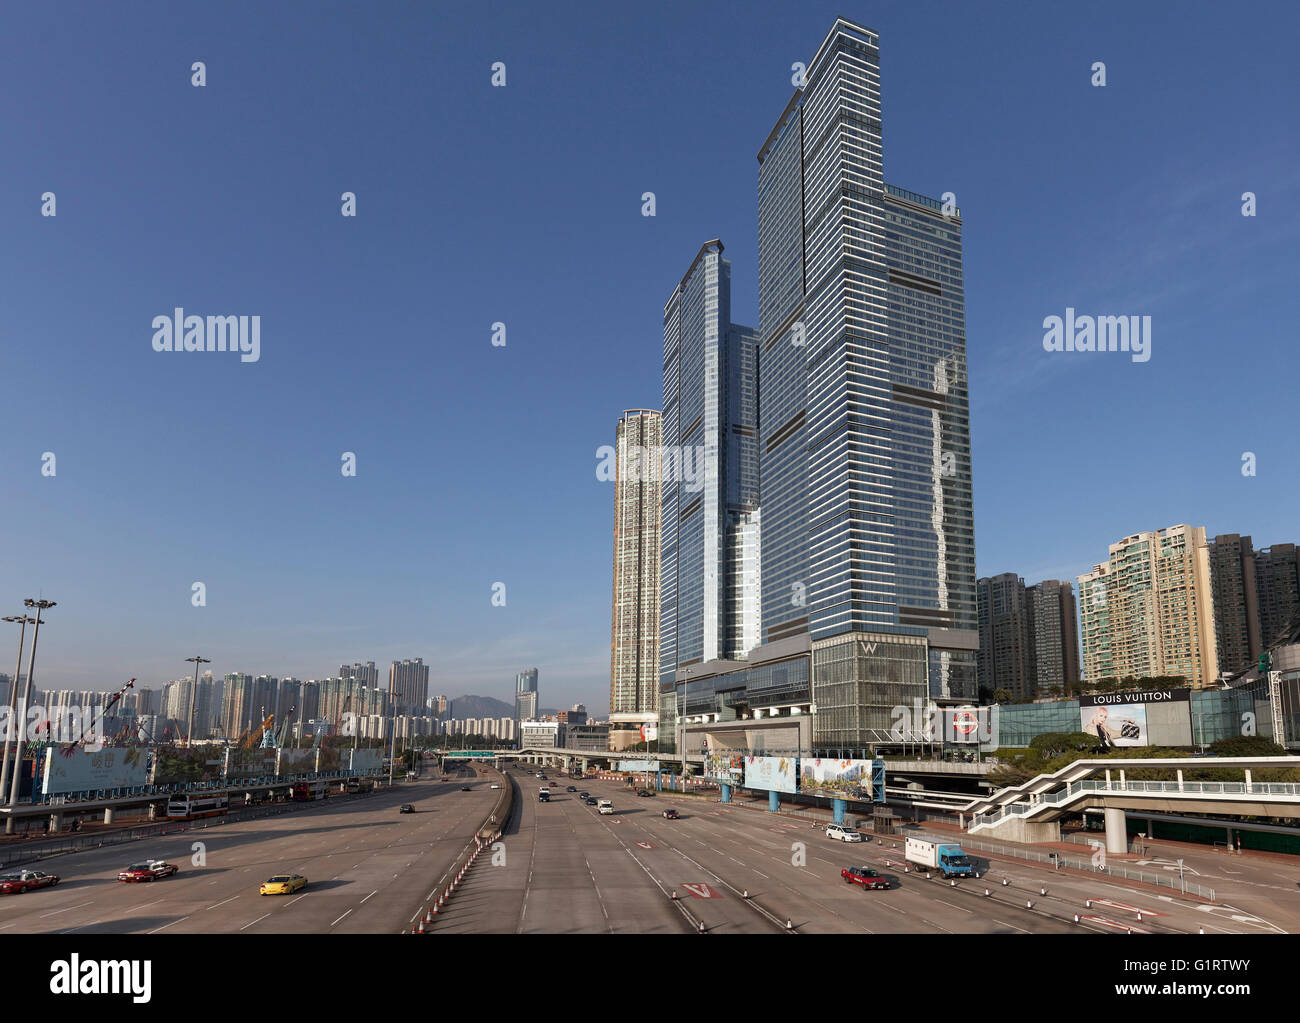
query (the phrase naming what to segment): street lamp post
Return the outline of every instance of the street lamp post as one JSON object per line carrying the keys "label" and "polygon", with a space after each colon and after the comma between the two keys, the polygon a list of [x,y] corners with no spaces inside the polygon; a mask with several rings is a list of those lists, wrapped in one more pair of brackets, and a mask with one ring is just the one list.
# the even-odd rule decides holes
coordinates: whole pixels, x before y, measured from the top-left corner
{"label": "street lamp post", "polygon": [[[26,680],[21,705],[25,717],[27,704],[30,698],[33,680],[35,659],[39,634],[39,627],[42,622],[41,612],[55,606],[55,602],[28,598],[24,601],[25,607],[36,609],[35,627]],[[20,793],[22,756],[24,744],[23,730],[19,730],[16,741],[9,800],[8,805],[12,807],[16,806]],[[6,822],[6,833],[13,833],[14,818],[11,813]]]}
{"label": "street lamp post", "polygon": [[197,685],[199,666],[203,663],[211,663],[210,659],[206,659],[196,655],[195,657],[187,658],[186,661],[195,663],[194,678],[189,705],[189,713],[186,737],[186,750],[192,746],[192,731],[194,719],[194,709],[197,699]]}
{"label": "street lamp post", "polygon": [[3,762],[0,766],[0,799],[7,789],[10,766],[10,755],[15,725],[15,713],[18,685],[21,674],[21,667],[25,636],[25,625],[36,621],[25,614],[20,616],[5,616],[2,621],[20,624],[20,643],[16,668],[10,687],[9,698],[9,721],[6,731],[3,754]]}

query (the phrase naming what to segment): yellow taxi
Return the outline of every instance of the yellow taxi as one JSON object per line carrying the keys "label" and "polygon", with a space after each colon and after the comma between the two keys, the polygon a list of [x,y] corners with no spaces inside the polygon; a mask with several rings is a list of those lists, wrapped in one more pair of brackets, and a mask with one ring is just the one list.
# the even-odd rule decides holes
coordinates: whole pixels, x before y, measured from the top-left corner
{"label": "yellow taxi", "polygon": [[289,875],[277,875],[271,877],[261,884],[259,895],[279,895],[290,894],[306,887],[308,882],[306,877],[296,874]]}

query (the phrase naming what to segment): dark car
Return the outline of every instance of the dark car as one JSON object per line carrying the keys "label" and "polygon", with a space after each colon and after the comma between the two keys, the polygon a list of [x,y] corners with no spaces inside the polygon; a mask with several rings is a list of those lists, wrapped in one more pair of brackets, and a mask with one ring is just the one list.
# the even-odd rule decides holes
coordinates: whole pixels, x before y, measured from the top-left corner
{"label": "dark car", "polygon": [[579,794],[579,798],[585,800],[590,797],[590,793],[587,791],[580,791]]}
{"label": "dark car", "polygon": [[576,786],[570,785],[566,787],[566,791],[571,793],[577,791]]}
{"label": "dark car", "polygon": [[646,789],[642,789],[637,791],[636,795],[639,797],[652,797],[656,794],[651,790]]}
{"label": "dark car", "polygon": [[586,805],[593,806],[597,805],[598,801],[595,797],[588,796],[585,801]]}
{"label": "dark car", "polygon": [[667,808],[663,811],[662,815],[665,819],[676,820],[680,819],[678,811],[672,808]]}
{"label": "dark car", "polygon": [[852,866],[842,870],[841,875],[845,882],[862,886],[866,890],[889,890],[890,882],[874,870],[864,867]]}
{"label": "dark car", "polygon": [[399,808],[399,813],[402,814],[414,813],[416,808],[411,804],[402,804]]}
{"label": "dark car", "polygon": [[120,871],[117,876],[119,881],[152,881],[178,873],[178,866],[159,860],[136,862]]}
{"label": "dark car", "polygon": [[472,787],[469,785],[462,785],[460,791],[472,791]]}
{"label": "dark car", "polygon": [[57,875],[49,874],[41,871],[21,870],[0,875],[0,894],[15,894],[44,887],[51,887],[57,884],[61,878]]}

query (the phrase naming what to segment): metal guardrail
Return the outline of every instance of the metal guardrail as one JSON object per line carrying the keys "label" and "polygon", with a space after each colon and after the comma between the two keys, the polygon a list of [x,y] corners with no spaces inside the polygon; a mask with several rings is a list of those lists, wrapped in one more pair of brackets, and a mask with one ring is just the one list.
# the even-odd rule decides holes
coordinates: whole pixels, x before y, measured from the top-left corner
{"label": "metal guardrail", "polygon": [[937,842],[953,842],[963,847],[995,853],[1017,859],[1062,866],[1099,875],[1122,878],[1190,894],[1213,902],[1218,900],[1214,889],[1187,880],[1179,881],[1168,874],[1155,874],[1131,868],[1121,863],[1108,863],[1103,867],[1093,865],[1092,860],[1075,860],[1062,853],[1052,854],[1039,850],[962,836],[958,842],[951,836],[926,835]]}

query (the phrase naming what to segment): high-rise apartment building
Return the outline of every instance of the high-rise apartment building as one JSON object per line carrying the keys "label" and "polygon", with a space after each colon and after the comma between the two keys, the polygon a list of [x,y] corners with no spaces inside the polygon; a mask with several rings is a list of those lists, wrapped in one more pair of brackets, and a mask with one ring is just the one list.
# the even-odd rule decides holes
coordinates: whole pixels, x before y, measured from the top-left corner
{"label": "high-rise apartment building", "polygon": [[428,696],[429,667],[423,663],[421,657],[413,660],[393,661],[390,670],[390,691],[392,695],[393,713],[407,715],[422,715],[425,711],[425,706]]}
{"label": "high-rise apartment building", "polygon": [[1065,684],[1080,681],[1077,609],[1072,583],[1056,580],[1045,580],[1026,589],[1031,645],[1033,650],[1035,693],[1054,688],[1064,692]]}
{"label": "high-rise apartment building", "polygon": [[[224,676],[223,699],[221,707],[220,731],[223,736],[232,740],[237,738],[250,726],[249,722],[254,709],[254,678],[250,675],[239,673],[231,673]],[[199,734],[196,726],[196,736]]]}
{"label": "high-rise apartment building", "polygon": [[741,659],[760,642],[759,493],[757,434],[757,331],[730,323],[731,263],[723,257],[721,240],[706,241],[664,307],[664,406],[662,416],[660,590],[659,677],[669,681],[680,667],[721,658]]}
{"label": "high-rise apartment building", "polygon": [[338,674],[339,678],[351,678],[364,685],[371,688],[379,687],[379,672],[374,661],[363,663],[357,662],[352,665],[341,665]]}
{"label": "high-rise apartment building", "polygon": [[1182,676],[1194,687],[1214,685],[1219,675],[1209,557],[1204,528],[1180,525],[1157,531],[1137,533],[1109,546],[1109,560],[1079,578],[1084,671],[1089,682],[1108,677]]}
{"label": "high-rise apartment building", "polygon": [[1215,537],[1209,546],[1209,556],[1219,667],[1222,672],[1235,673],[1255,665],[1262,649],[1255,558],[1251,537],[1237,534],[1224,534]]}
{"label": "high-rise apartment building", "polygon": [[1034,696],[1036,679],[1032,618],[1024,581],[1013,572],[977,580],[979,634],[978,669],[979,687],[989,695],[1003,689],[1015,700]]}
{"label": "high-rise apartment building", "polygon": [[872,729],[888,729],[893,709],[929,697],[953,700],[976,697],[978,645],[960,211],[951,205],[885,184],[883,177],[878,39],[874,31],[839,19],[806,69],[806,85],[794,94],[759,153],[759,445],[762,517],[762,631],[767,643],[806,634],[811,639],[813,704],[818,708],[813,740],[819,745],[852,746],[870,741]]}
{"label": "high-rise apartment building", "polygon": [[1261,639],[1264,647],[1274,644],[1300,610],[1300,551],[1294,543],[1279,543],[1257,551],[1255,561]]}
{"label": "high-rise apartment building", "polygon": [[[659,411],[637,410],[625,412],[616,428],[615,509],[610,694],[611,711],[631,719],[657,714],[660,622],[660,533],[662,490],[663,417]],[[665,621],[662,626],[675,634],[676,621]],[[663,597],[675,607],[675,594],[665,593]]]}

